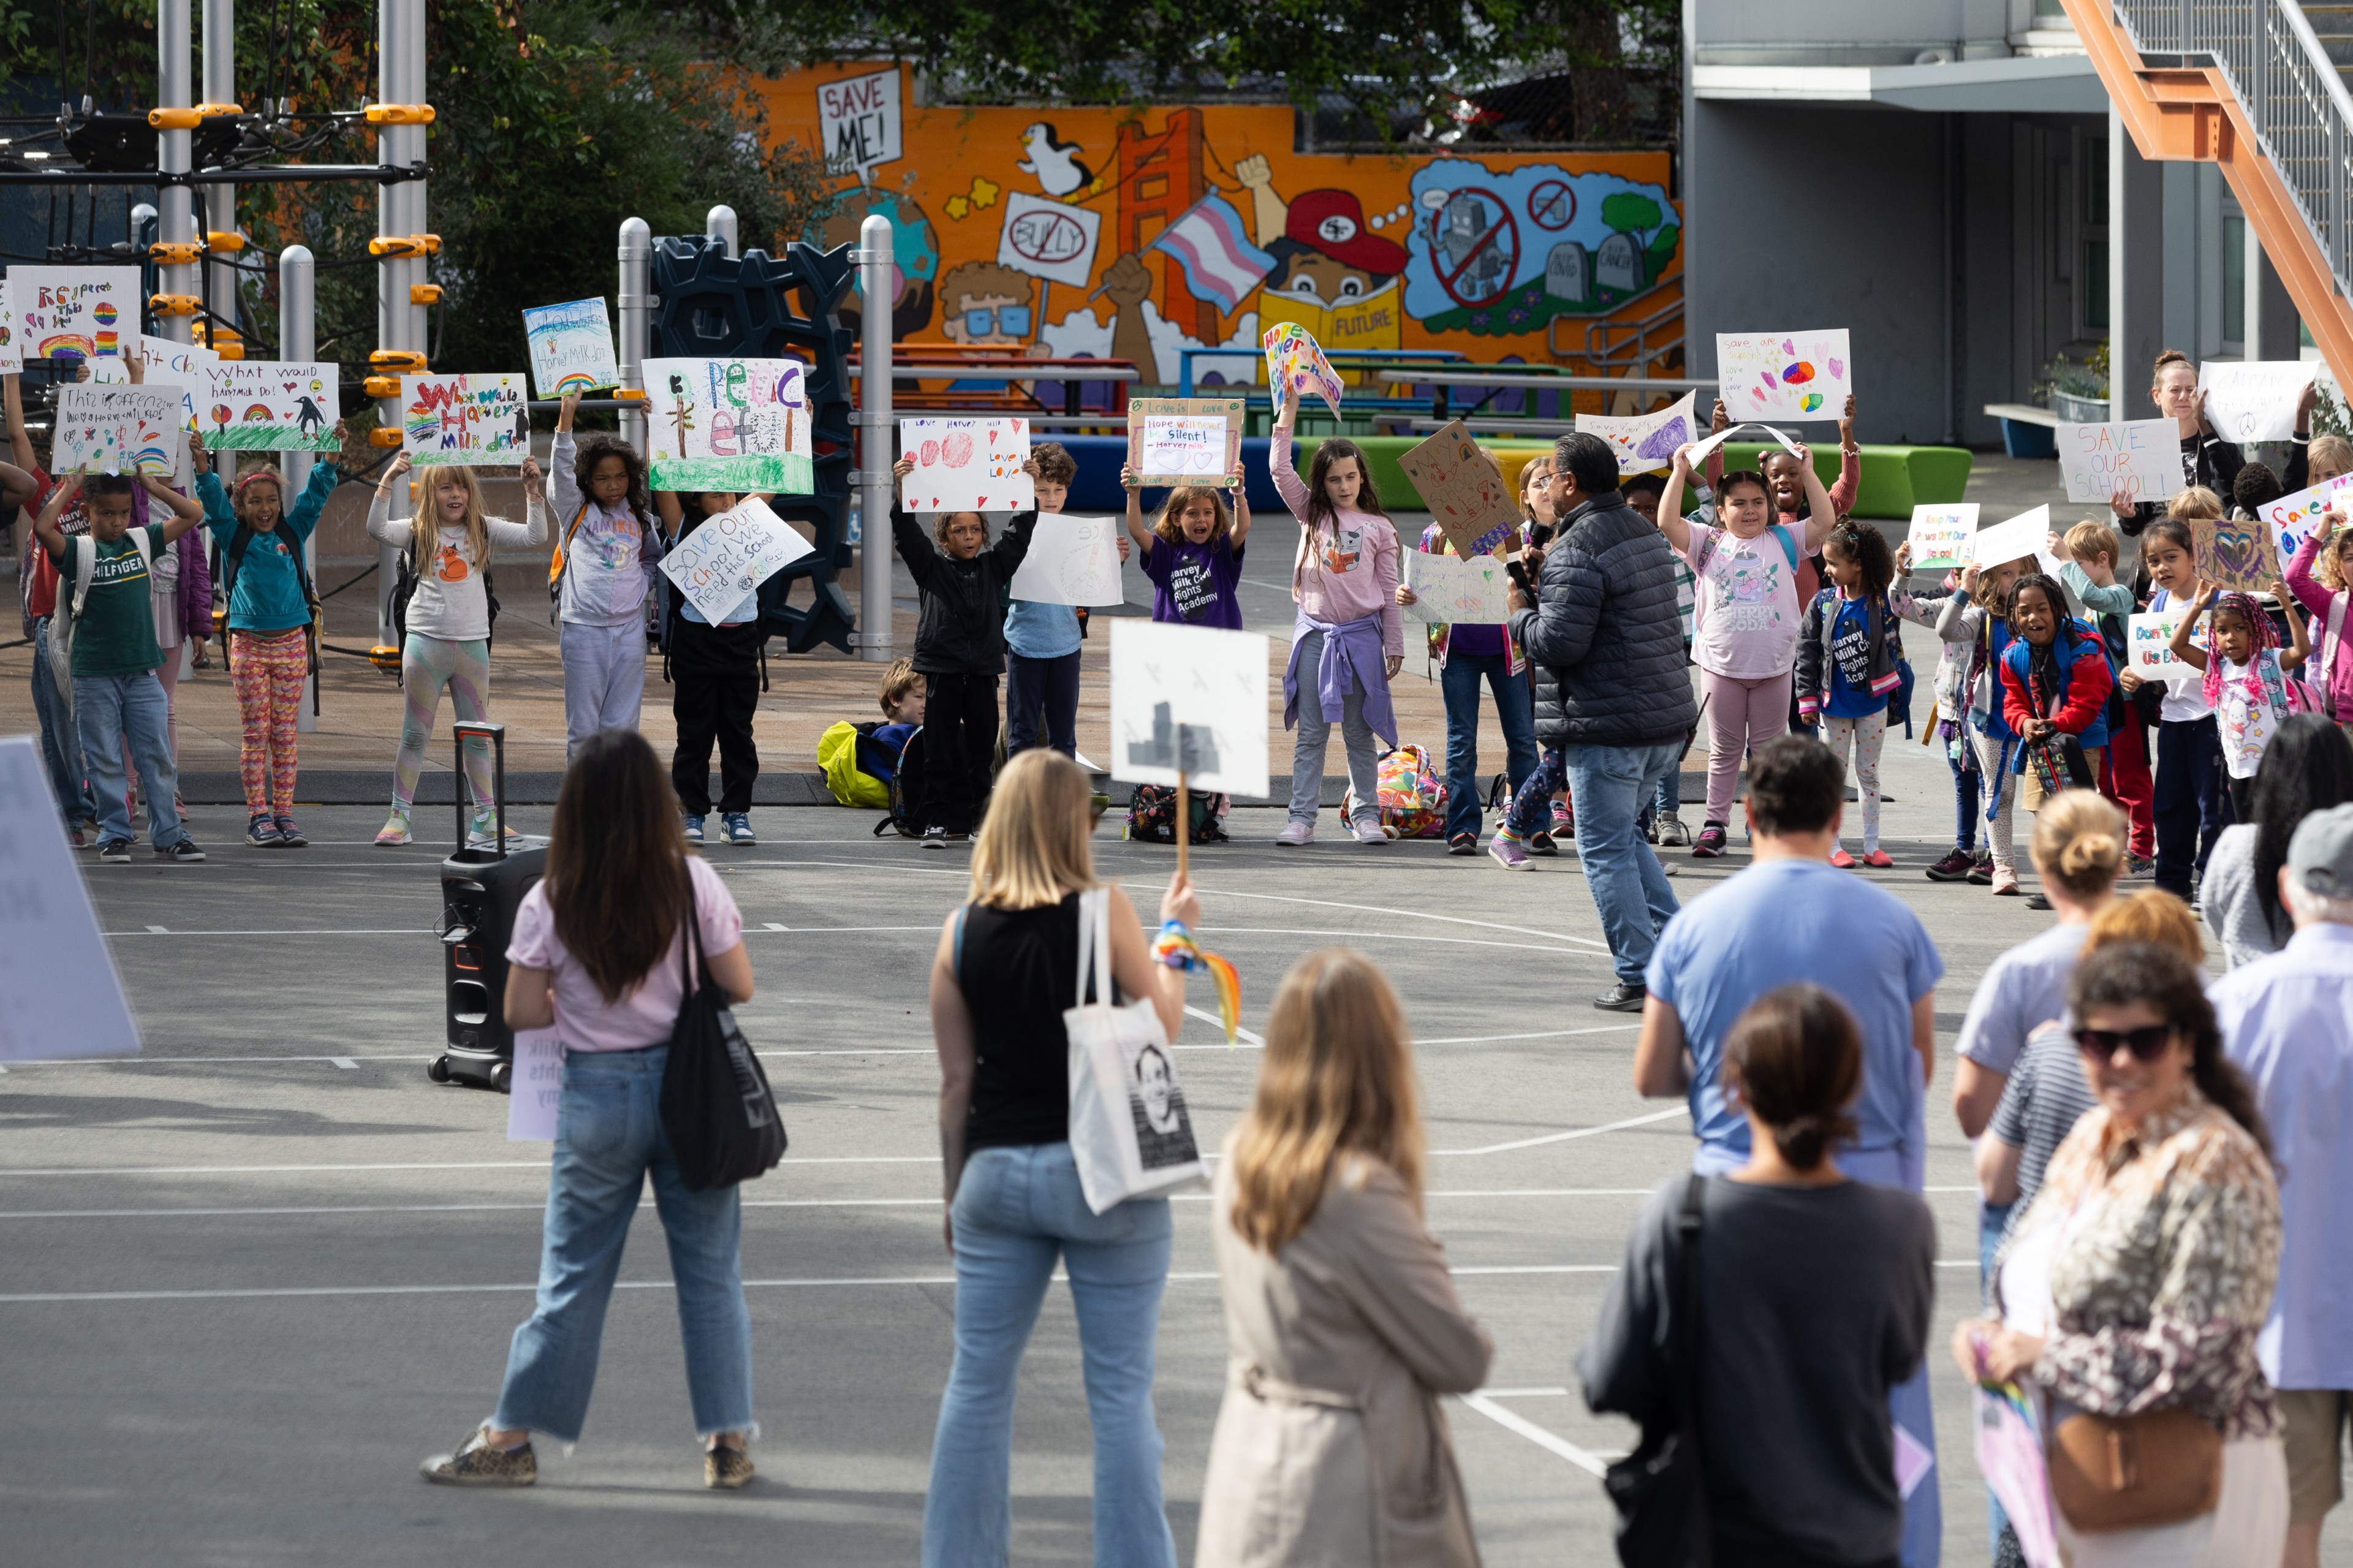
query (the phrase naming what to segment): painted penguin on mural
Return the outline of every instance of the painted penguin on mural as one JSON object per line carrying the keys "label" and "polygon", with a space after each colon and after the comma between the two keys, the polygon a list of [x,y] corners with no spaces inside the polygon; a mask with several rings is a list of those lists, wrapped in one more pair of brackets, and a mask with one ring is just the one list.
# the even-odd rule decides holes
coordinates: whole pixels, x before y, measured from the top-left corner
{"label": "painted penguin on mural", "polygon": [[1026,126],[1021,137],[1029,156],[1015,166],[1022,172],[1034,174],[1045,195],[1062,198],[1085,187],[1093,177],[1092,169],[1076,156],[1082,150],[1079,143],[1061,142],[1052,122],[1039,121]]}

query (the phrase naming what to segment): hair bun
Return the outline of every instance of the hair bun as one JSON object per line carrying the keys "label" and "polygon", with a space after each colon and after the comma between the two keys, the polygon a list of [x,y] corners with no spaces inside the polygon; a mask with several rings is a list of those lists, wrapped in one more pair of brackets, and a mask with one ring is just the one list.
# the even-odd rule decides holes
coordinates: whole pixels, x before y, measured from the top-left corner
{"label": "hair bun", "polygon": [[2125,847],[2116,837],[2106,832],[2092,832],[2081,836],[2069,842],[2061,852],[2060,866],[2063,872],[2073,875],[2096,868],[2107,868],[2120,864]]}

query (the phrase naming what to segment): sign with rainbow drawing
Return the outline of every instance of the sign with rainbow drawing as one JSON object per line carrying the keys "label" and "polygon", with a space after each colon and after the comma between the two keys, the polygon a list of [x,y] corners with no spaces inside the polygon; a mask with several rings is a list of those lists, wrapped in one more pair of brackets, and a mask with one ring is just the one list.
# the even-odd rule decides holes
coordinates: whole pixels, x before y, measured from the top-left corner
{"label": "sign with rainbow drawing", "polygon": [[140,331],[140,273],[137,268],[18,266],[8,268],[9,307],[21,358],[58,360],[72,363],[121,356],[125,343]]}
{"label": "sign with rainbow drawing", "polygon": [[814,489],[812,416],[804,363],[791,358],[649,358],[644,363],[650,486],[655,490],[807,494]]}
{"label": "sign with rainbow drawing", "polygon": [[1764,333],[1717,333],[1715,342],[1722,398],[1733,421],[1834,421],[1842,416],[1846,396],[1853,392],[1849,332],[1844,328]]}
{"label": "sign with rainbow drawing", "polygon": [[519,466],[528,451],[524,378],[516,373],[403,376],[403,446],[414,465]]}
{"label": "sign with rainbow drawing", "polygon": [[333,432],[338,412],[338,365],[326,362],[216,361],[202,368],[203,386],[199,414],[204,445],[214,449],[297,451],[334,451],[340,445]]}
{"label": "sign with rainbow drawing", "polygon": [[533,384],[539,397],[553,398],[617,386],[619,376],[606,300],[597,298],[523,310]]}
{"label": "sign with rainbow drawing", "polygon": [[122,384],[70,384],[58,386],[51,470],[57,473],[139,474],[169,477],[176,467],[174,447],[185,447],[186,438],[181,428],[184,404],[178,387]]}
{"label": "sign with rainbow drawing", "polygon": [[2353,474],[2322,482],[2263,505],[2260,515],[2273,535],[2277,557],[2284,567],[2322,525],[2322,520],[2331,510],[2353,517]]}

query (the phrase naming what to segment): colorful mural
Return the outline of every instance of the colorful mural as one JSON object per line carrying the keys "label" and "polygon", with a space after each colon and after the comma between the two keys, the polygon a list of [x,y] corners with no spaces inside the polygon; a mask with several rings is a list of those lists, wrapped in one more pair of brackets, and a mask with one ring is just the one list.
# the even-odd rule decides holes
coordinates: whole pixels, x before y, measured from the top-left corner
{"label": "colorful mural", "polygon": [[[1232,350],[1193,356],[1196,382],[1233,384],[1261,377],[1260,333],[1283,321],[1301,324],[1327,349],[1454,349],[1475,360],[1555,361],[1546,330],[1560,316],[1584,322],[1655,313],[1679,287],[1681,224],[1665,152],[1354,157],[1294,152],[1294,114],[1282,105],[1079,109],[916,107],[906,73],[823,68],[759,83],[775,135],[825,148],[846,199],[807,238],[828,247],[851,241],[868,213],[881,213],[896,225],[893,326],[899,339],[1001,347],[1035,357],[1088,355],[1132,360],[1161,384],[1178,382],[1183,350]],[[1588,334],[1563,330],[1562,349],[1581,351]]]}

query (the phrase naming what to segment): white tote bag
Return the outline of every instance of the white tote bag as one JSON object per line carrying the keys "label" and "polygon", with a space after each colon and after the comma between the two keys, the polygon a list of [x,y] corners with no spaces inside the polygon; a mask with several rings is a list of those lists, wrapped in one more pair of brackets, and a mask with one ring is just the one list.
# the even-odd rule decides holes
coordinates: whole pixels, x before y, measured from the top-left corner
{"label": "white tote bag", "polygon": [[[1087,1203],[1097,1215],[1130,1198],[1157,1196],[1207,1179],[1160,1016],[1148,997],[1120,1005],[1111,1003],[1112,973],[1107,889],[1097,889],[1081,895],[1075,1005],[1064,1014],[1069,1044],[1070,1144]],[[1091,969],[1103,1001],[1087,1001]]]}

